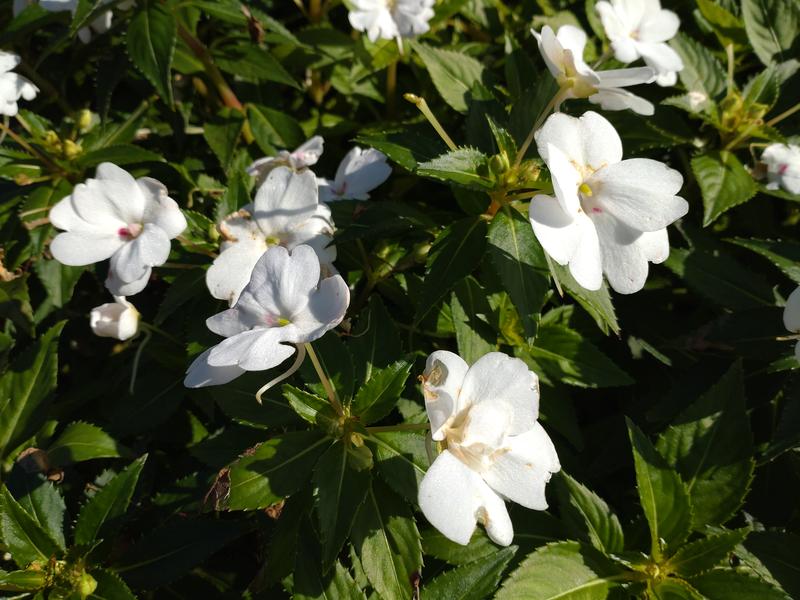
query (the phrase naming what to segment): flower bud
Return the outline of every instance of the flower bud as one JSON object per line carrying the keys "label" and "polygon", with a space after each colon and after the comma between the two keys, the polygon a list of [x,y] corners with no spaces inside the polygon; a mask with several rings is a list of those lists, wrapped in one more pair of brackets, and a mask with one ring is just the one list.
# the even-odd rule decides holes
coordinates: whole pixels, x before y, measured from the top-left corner
{"label": "flower bud", "polygon": [[489,162],[489,167],[492,173],[499,176],[505,173],[509,168],[509,161],[507,155],[503,152],[492,156]]}
{"label": "flower bud", "polygon": [[91,595],[97,588],[98,584],[96,580],[89,574],[84,572],[80,577],[78,584],[78,592],[83,600],[84,599]]}
{"label": "flower bud", "polygon": [[64,150],[63,150],[65,158],[71,160],[82,154],[83,150],[81,145],[71,140],[65,140],[63,146],[64,144]]}
{"label": "flower bud", "polygon": [[90,314],[90,325],[96,336],[114,338],[122,341],[132,338],[138,331],[139,313],[134,306],[123,297],[115,297],[115,302],[104,304],[93,309]]}
{"label": "flower bud", "polygon": [[82,131],[88,130],[92,123],[92,113],[88,109],[84,109],[79,112],[78,116],[77,121],[78,128]]}

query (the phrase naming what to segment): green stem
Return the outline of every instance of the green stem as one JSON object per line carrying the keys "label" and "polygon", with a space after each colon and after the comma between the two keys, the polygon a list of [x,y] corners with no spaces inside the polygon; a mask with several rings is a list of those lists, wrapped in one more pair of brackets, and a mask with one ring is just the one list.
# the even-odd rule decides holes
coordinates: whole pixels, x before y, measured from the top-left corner
{"label": "green stem", "polygon": [[560,89],[548,103],[537,118],[522,146],[518,151],[513,168],[515,169],[519,167],[533,140],[536,132],[553,109],[563,101],[564,91]]}
{"label": "green stem", "polygon": [[183,346],[183,342],[171,335],[161,329],[155,325],[140,320],[139,325],[140,329],[148,333],[148,335],[151,333],[155,333],[172,342],[179,345]]}
{"label": "green stem", "polygon": [[132,370],[131,379],[129,387],[129,394],[134,396],[135,384],[139,367],[140,360],[143,350],[152,337],[151,329],[144,328],[144,333],[145,337],[140,344],[136,351],[132,365]]}
{"label": "green stem", "polygon": [[456,145],[446,132],[428,106],[425,99],[414,94],[406,93],[403,98],[415,105],[431,124],[436,131],[447,145],[451,151],[455,151],[457,147]]}
{"label": "green stem", "polygon": [[304,345],[320,380],[325,390],[327,396],[330,403],[337,413],[340,416],[344,415],[344,410],[336,392],[325,372],[311,344],[306,342]]}
{"label": "green stem", "polygon": [[30,153],[38,158],[54,173],[66,176],[67,174],[63,169],[53,162],[50,158],[40,151],[36,149],[12,130],[11,128],[4,123],[0,123],[0,130],[1,130],[10,137],[19,145]]}
{"label": "green stem", "polygon": [[396,92],[397,84],[397,65],[398,61],[395,60],[388,65],[386,73],[386,91],[387,117],[393,120],[396,114],[397,104]]}
{"label": "green stem", "polygon": [[787,118],[800,110],[800,103],[794,104],[794,106],[775,117],[764,124],[771,127],[783,120]]}

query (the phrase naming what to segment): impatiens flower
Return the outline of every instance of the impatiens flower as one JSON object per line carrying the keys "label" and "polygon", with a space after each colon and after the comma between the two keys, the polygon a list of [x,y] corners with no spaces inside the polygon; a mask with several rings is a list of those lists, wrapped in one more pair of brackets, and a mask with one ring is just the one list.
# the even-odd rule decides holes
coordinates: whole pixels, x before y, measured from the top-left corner
{"label": "impatiens flower", "polygon": [[587,39],[584,31],[571,25],[561,26],[556,35],[549,26],[543,27],[541,34],[533,33],[537,38],[540,51],[548,68],[560,87],[561,100],[571,98],[587,98],[591,103],[600,105],[604,110],[619,110],[630,109],[640,114],[651,116],[654,112],[653,105],[648,101],[620,88],[652,82],[655,77],[655,71],[648,67],[595,71],[584,62],[583,54]]}
{"label": "impatiens flower", "polygon": [[538,377],[520,360],[495,351],[483,356],[470,367],[458,355],[445,351],[436,351],[428,357],[423,378],[423,390],[433,440],[446,442],[446,448],[434,461],[420,484],[418,499],[421,510],[430,523],[450,540],[463,545],[468,544],[477,522],[482,523],[491,539],[501,545],[508,546],[513,538],[513,528],[504,502],[509,500],[535,510],[546,510],[545,486],[552,474],[560,470],[559,459],[550,438],[538,422],[539,391]]}
{"label": "impatiens flower", "polygon": [[[797,287],[790,295],[787,300],[783,316],[784,324],[787,330],[795,334],[800,334],[800,287]],[[800,361],[800,339],[795,346],[795,355],[798,361]]]}
{"label": "impatiens flower", "polygon": [[0,50],[0,115],[15,116],[18,112],[18,101],[22,98],[29,101],[34,99],[39,91],[37,87],[26,78],[12,71],[20,62],[20,56]]}
{"label": "impatiens flower", "polygon": [[320,200],[326,202],[348,199],[365,200],[369,198],[369,192],[384,182],[391,173],[392,169],[386,162],[386,156],[380,151],[373,149],[363,149],[355,146],[340,163],[333,181],[326,179],[318,179]]}
{"label": "impatiens flower", "polygon": [[114,296],[126,296],[138,293],[146,286],[153,266],[158,266],[166,262],[170,251],[170,240],[178,236],[187,226],[186,219],[175,201],[169,197],[166,187],[155,179],[146,177],[135,179],[126,171],[111,163],[102,163],[97,167],[96,177],[76,186],[71,195],[61,200],[51,209],[49,217],[52,225],[64,231],[55,237],[50,246],[53,256],[63,264],[77,266],[87,265],[111,258],[106,286]]}
{"label": "impatiens flower", "polygon": [[540,154],[550,168],[555,196],[539,195],[534,197],[529,207],[529,216],[535,234],[545,250],[559,264],[568,266],[575,280],[586,289],[595,290],[601,288],[603,272],[612,286],[619,293],[633,293],[643,288],[648,272],[648,262],[661,263],[669,256],[669,243],[666,227],[689,212],[687,202],[676,195],[682,186],[683,175],[660,162],[643,158],[622,160],[622,141],[613,126],[601,115],[590,111],[577,118],[560,113],[550,116],[535,137]]}
{"label": "impatiens flower", "polygon": [[247,173],[256,178],[257,185],[261,185],[269,173],[274,169],[280,166],[285,166],[297,171],[305,169],[317,163],[323,152],[324,140],[321,136],[314,136],[291,152],[284,150],[279,151],[277,155],[272,157],[264,157],[255,161],[247,167]]}
{"label": "impatiens flower", "polygon": [[313,173],[307,170],[296,173],[287,167],[278,167],[270,172],[265,181],[258,189],[254,202],[225,218],[218,227],[223,239],[220,253],[206,273],[207,286],[214,297],[228,301],[231,306],[236,303],[240,293],[249,280],[254,266],[265,251],[271,246],[282,246],[290,250],[301,244],[312,246],[323,265],[323,273],[333,272],[332,263],[336,256],[335,246],[329,246],[334,230],[329,207],[319,203],[316,179]]}
{"label": "impatiens flower", "polygon": [[227,338],[198,357],[189,368],[184,382],[187,387],[200,387],[227,383],[247,371],[257,371],[269,369],[278,365],[295,353],[295,349],[291,344],[301,344],[314,341],[341,322],[349,305],[349,289],[339,274],[320,280],[320,263],[313,248],[301,244],[291,251],[279,246],[272,247],[263,254],[253,269],[250,280],[234,307],[209,318],[206,323],[211,331]]}
{"label": "impatiens flower", "polygon": [[139,319],[140,315],[134,306],[123,297],[115,295],[115,302],[103,304],[93,309],[90,313],[90,326],[95,335],[102,337],[111,337],[122,341],[132,338],[138,331]]}
{"label": "impatiens flower", "polygon": [[601,0],[595,5],[617,60],[627,64],[641,58],[657,72],[656,82],[664,87],[676,84],[677,72],[682,70],[684,65],[680,57],[666,42],[677,34],[680,23],[678,16],[674,12],[661,8],[660,0]]}
{"label": "impatiens flower", "polygon": [[352,7],[348,15],[351,26],[355,29],[366,33],[370,41],[374,42],[379,38],[390,39],[419,36],[429,31],[429,22],[435,14],[433,8],[435,0],[351,0]]}
{"label": "impatiens flower", "polygon": [[767,147],[762,154],[762,160],[767,166],[768,181],[767,188],[775,190],[780,187],[792,194],[800,194],[800,146],[780,144],[775,143]]}

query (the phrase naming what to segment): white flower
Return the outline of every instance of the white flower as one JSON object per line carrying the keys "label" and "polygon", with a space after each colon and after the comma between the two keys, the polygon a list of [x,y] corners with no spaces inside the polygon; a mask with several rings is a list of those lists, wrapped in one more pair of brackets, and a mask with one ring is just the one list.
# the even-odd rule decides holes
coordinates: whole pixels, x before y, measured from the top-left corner
{"label": "white flower", "polygon": [[375,42],[378,38],[390,39],[419,36],[429,31],[429,22],[435,14],[433,8],[435,0],[352,0],[348,17],[353,28],[366,33],[370,41]]}
{"label": "white flower", "polygon": [[534,197],[529,207],[529,216],[535,234],[546,251],[558,264],[567,264],[575,280],[586,289],[600,289],[604,272],[612,288],[621,293],[633,293],[643,288],[648,272],[648,261],[661,264],[669,255],[669,244],[666,226],[688,213],[688,203],[676,195],[684,182],[681,174],[660,162],[648,159],[622,159],[622,145],[616,130],[603,116],[590,111],[577,118],[562,114],[551,115],[535,136],[540,154],[549,167],[556,197],[541,195]]}
{"label": "white flower", "polygon": [[344,158],[337,169],[334,180],[318,178],[320,201],[327,202],[346,199],[365,200],[369,198],[369,192],[384,182],[392,172],[391,168],[386,162],[387,157],[380,151],[373,149],[363,149],[355,146]]}
{"label": "white flower", "polygon": [[136,308],[122,296],[115,296],[115,302],[103,304],[93,309],[90,313],[90,326],[95,335],[102,337],[111,337],[122,341],[132,338],[138,331],[139,319],[140,315]]}
{"label": "white flower", "polygon": [[91,264],[110,258],[109,277],[105,285],[116,297],[136,294],[146,287],[153,266],[161,265],[167,260],[170,250],[170,240],[178,236],[187,226],[186,220],[175,201],[169,197],[166,187],[156,180],[147,177],[135,179],[126,171],[111,163],[102,163],[97,167],[96,178],[75,186],[71,195],[58,202],[51,210],[49,216],[52,225],[65,231],[55,237],[50,246],[53,256],[63,264],[78,266]]}
{"label": "white flower", "polygon": [[220,253],[206,273],[207,286],[213,297],[228,301],[231,306],[235,304],[242,290],[250,279],[251,272],[263,253],[272,246],[282,246],[290,250],[302,244],[312,246],[322,263],[324,275],[334,271],[332,264],[336,257],[336,246],[329,246],[334,230],[329,207],[319,203],[316,177],[309,171],[295,172],[286,167],[280,167],[271,171],[257,192],[254,202],[225,218],[218,227],[223,239]]}
{"label": "white flower", "polygon": [[257,185],[261,185],[269,173],[274,169],[280,166],[285,166],[297,171],[303,170],[317,163],[324,150],[324,139],[320,136],[314,136],[291,152],[284,150],[279,151],[277,155],[272,157],[264,157],[255,161],[247,167],[247,173],[256,178]]}
{"label": "white flower", "polygon": [[562,99],[573,98],[587,98],[591,103],[600,105],[604,110],[619,110],[630,109],[640,114],[651,116],[654,112],[653,105],[648,101],[620,88],[652,82],[655,76],[655,71],[648,67],[595,71],[584,62],[583,55],[587,37],[584,31],[571,25],[561,26],[556,35],[549,26],[543,27],[541,34],[533,33],[537,37],[539,49],[549,70],[559,84]]}
{"label": "white flower", "polygon": [[774,190],[780,187],[792,194],[800,194],[800,146],[779,144],[775,143],[767,147],[762,154],[762,161],[767,164],[768,181],[767,188]]}
{"label": "white flower", "polygon": [[[40,0],[36,2],[33,0],[15,0],[13,8],[14,15],[16,15],[26,7],[31,4],[37,3],[45,10],[51,12],[56,12],[69,11],[74,15],[78,7],[78,0]],[[107,10],[98,15],[86,26],[78,30],[78,38],[84,43],[90,43],[92,36],[92,32],[99,34],[105,33],[110,29],[113,17],[112,10]],[[125,0],[117,3],[117,8],[124,10],[130,8],[135,4],[135,0]],[[104,0],[104,5],[112,1],[110,0]]]}
{"label": "white flower", "polygon": [[657,72],[656,82],[662,86],[673,86],[677,79],[677,72],[682,70],[684,66],[680,57],[666,42],[677,34],[680,23],[678,16],[673,11],[662,9],[659,0],[602,0],[595,5],[617,60],[627,64],[641,58]]}
{"label": "white flower", "polygon": [[0,50],[0,115],[15,116],[18,112],[18,101],[22,98],[29,101],[34,99],[39,91],[37,87],[26,78],[11,71],[19,64],[21,59],[18,55]]}
{"label": "white flower", "polygon": [[262,255],[253,269],[249,283],[242,292],[235,306],[209,318],[206,323],[211,331],[227,338],[198,357],[189,368],[184,383],[187,387],[199,387],[226,383],[247,371],[259,371],[275,367],[295,353],[295,348],[289,345],[306,343],[317,339],[341,322],[349,304],[349,289],[339,274],[320,280],[320,263],[314,250],[310,246],[299,245],[291,253],[281,246],[271,247]]}
{"label": "white flower", "polygon": [[418,497],[421,510],[431,524],[450,540],[467,545],[477,523],[481,522],[492,540],[501,545],[508,546],[513,538],[513,528],[504,501],[509,500],[535,510],[546,510],[545,487],[552,474],[560,470],[559,460],[552,442],[537,420],[539,400],[538,377],[520,360],[495,351],[483,356],[470,367],[457,355],[446,351],[436,351],[428,357],[423,378],[423,391],[433,439],[446,442],[447,448],[434,461],[421,482]]}
{"label": "white flower", "polygon": [[[784,324],[787,330],[795,334],[800,334],[800,287],[797,287],[790,295],[787,300],[783,316]],[[800,361],[800,340],[795,346],[795,355],[798,361]]]}

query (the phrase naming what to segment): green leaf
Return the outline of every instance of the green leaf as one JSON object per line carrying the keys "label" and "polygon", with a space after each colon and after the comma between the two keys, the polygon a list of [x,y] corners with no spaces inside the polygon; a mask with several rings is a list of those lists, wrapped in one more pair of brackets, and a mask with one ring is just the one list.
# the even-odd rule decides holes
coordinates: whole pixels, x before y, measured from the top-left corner
{"label": "green leaf", "polygon": [[11,554],[13,561],[23,569],[35,561],[43,566],[51,557],[61,555],[61,550],[58,544],[14,498],[3,484],[0,488],[0,537]]}
{"label": "green leaf", "polygon": [[79,421],[68,425],[61,434],[47,449],[48,456],[53,464],[61,466],[93,459],[119,457],[124,449],[112,438],[100,428],[92,424]]}
{"label": "green leaf", "polygon": [[230,469],[230,484],[228,508],[232,510],[250,510],[267,507],[296,492],[311,479],[312,471],[319,457],[326,449],[331,441],[317,432],[306,431],[278,435],[260,445],[232,465]]}
{"label": "green leaf", "polygon": [[673,578],[665,578],[659,580],[653,581],[648,588],[649,593],[647,597],[653,600],[708,600],[687,582],[681,579]]}
{"label": "green leaf", "polygon": [[449,292],[456,283],[471,273],[482,259],[485,250],[487,226],[484,219],[469,217],[453,223],[439,233],[428,256],[425,278],[420,296],[418,315],[419,319],[427,314],[436,302]]}
{"label": "green leaf", "polygon": [[734,551],[735,547],[743,541],[750,531],[748,527],[716,534],[712,534],[707,537],[685,545],[678,550],[667,562],[664,568],[683,577],[690,577],[709,570],[728,561],[730,554]]}
{"label": "green leaf", "polygon": [[756,54],[765,66],[780,65],[784,80],[795,71],[800,63],[797,58],[796,41],[800,27],[800,6],[793,0],[742,0],[742,15],[749,40]]}
{"label": "green leaf", "polygon": [[204,124],[203,134],[207,143],[218,159],[224,171],[228,171],[233,161],[237,144],[245,121],[242,113],[229,108],[223,108],[215,118]]}
{"label": "green leaf", "polygon": [[422,569],[422,553],[419,533],[411,511],[405,502],[378,481],[373,482],[353,524],[352,542],[364,570],[373,588],[384,598],[409,598],[413,595],[412,577]]}
{"label": "green leaf", "polygon": [[292,76],[270,52],[263,48],[249,44],[244,44],[231,47],[227,47],[220,53],[215,53],[214,60],[221,70],[242,78],[258,81],[269,81],[284,84],[299,90],[302,89]]}
{"label": "green leaf", "polygon": [[716,569],[691,579],[691,584],[704,596],[709,599],[740,600],[791,600],[787,594],[764,581],[741,570],[727,569]]}
{"label": "green leaf", "polygon": [[417,173],[422,176],[434,178],[447,183],[451,183],[478,190],[493,190],[497,184],[490,174],[488,164],[489,157],[477,149],[465,147],[452,150],[433,159],[417,164]]}
{"label": "green leaf", "polygon": [[31,569],[33,570],[23,570],[8,572],[0,570],[0,591],[18,592],[35,591],[45,587],[46,581],[46,575],[44,571]]}
{"label": "green leaf", "polygon": [[503,583],[501,588],[494,596],[495,600],[567,600],[605,600],[612,589],[616,587],[620,570],[613,564],[592,548],[573,541],[550,544],[539,549],[525,559],[510,575]]}
{"label": "green leaf", "polygon": [[98,570],[92,570],[90,574],[97,582],[97,589],[89,597],[90,600],[136,600],[136,597],[121,578],[116,573],[103,569]]}
{"label": "green leaf", "polygon": [[64,265],[56,260],[38,260],[35,265],[36,272],[39,279],[47,291],[49,299],[53,306],[61,308],[71,299],[74,288],[84,271],[86,267],[77,267]]}
{"label": "green leaf", "polygon": [[713,28],[715,33],[723,46],[733,43],[743,45],[747,43],[747,38],[742,21],[724,7],[712,0],[697,0],[697,5],[703,17],[710,23]]}
{"label": "green leaf", "polygon": [[110,480],[87,501],[81,509],[77,517],[74,533],[75,544],[87,546],[101,538],[112,539],[114,534],[119,530],[124,516],[127,511],[147,456],[143,455]]}
{"label": "green leaf", "polygon": [[371,378],[363,385],[359,389],[351,405],[351,412],[358,417],[361,423],[365,425],[378,421],[390,413],[403,390],[410,373],[411,363],[404,360],[398,360],[384,369],[373,371]]}
{"label": "green leaf", "polygon": [[0,421],[4,425],[0,429],[0,458],[6,457],[7,453],[35,433],[45,420],[52,390],[56,387],[58,358],[57,353],[59,337],[64,325],[63,322],[54,326],[21,355],[14,360],[7,371],[0,378]]}
{"label": "green leaf", "polygon": [[[354,367],[352,357],[349,350],[340,337],[332,332],[313,342],[313,347],[324,372],[336,391],[340,399],[344,404],[348,404],[352,397],[355,385]],[[326,396],[326,392],[311,361],[307,359],[300,368],[300,373],[306,383],[307,387],[321,397]]]}
{"label": "green leaf", "polygon": [[302,144],[305,140],[305,135],[300,125],[292,116],[272,108],[259,105],[247,104],[247,116],[256,141],[265,152],[274,153],[276,148],[292,149]]}
{"label": "green leaf", "polygon": [[459,355],[469,364],[473,363],[485,354],[497,350],[497,335],[487,319],[493,313],[487,299],[487,293],[474,278],[470,276],[457,283],[452,294],[450,304],[453,323],[455,331]]}
{"label": "green leaf", "polygon": [[416,42],[411,42],[412,47],[425,65],[437,90],[444,100],[455,110],[462,113],[466,113],[471,95],[471,91],[476,84],[482,83],[486,76],[485,69],[479,61],[463,53],[433,47]]}
{"label": "green leaf", "polygon": [[164,162],[165,159],[159,154],[131,144],[119,144],[95,149],[80,155],[75,162],[80,168],[88,168],[93,167],[103,162],[112,162],[117,165],[122,165],[152,162]]}
{"label": "green leaf", "polygon": [[[469,544],[465,546],[454,542],[450,540],[437,530],[433,528],[422,531],[422,544],[424,556],[431,556],[455,566],[467,564],[497,553],[499,548],[488,536],[482,528],[476,528],[470,540]],[[519,535],[519,531],[515,528],[515,540]]]}
{"label": "green leaf", "polygon": [[393,432],[371,433],[367,439],[368,446],[372,450],[378,475],[396,492],[406,498],[408,502],[416,503],[418,485],[424,476],[429,464],[425,447],[425,440],[424,436],[414,432]]}
{"label": "green leaf", "polygon": [[13,469],[7,481],[8,488],[19,504],[36,522],[58,545],[62,550],[67,549],[63,530],[66,510],[64,500],[55,485],[51,482],[41,473],[28,473],[18,462]]}
{"label": "green leaf", "polygon": [[322,544],[322,560],[325,567],[334,562],[350,532],[359,507],[364,502],[369,488],[370,478],[370,470],[362,468],[358,469],[351,463],[348,446],[341,441],[337,441],[326,450],[315,466],[313,480],[318,492],[316,507]]}
{"label": "green leaf", "polygon": [[390,159],[409,171],[415,171],[420,163],[429,162],[445,153],[448,149],[442,140],[432,133],[429,125],[427,123],[405,126],[397,129],[381,130],[364,130],[356,138],[356,142],[376,149],[387,155]]}
{"label": "green leaf", "polygon": [[693,508],[692,526],[700,531],[707,525],[723,524],[740,508],[748,491],[754,470],[753,451],[753,440],[745,405],[743,373],[741,363],[737,362],[710,390],[678,416],[673,425],[659,437],[657,446],[662,455],[680,474],[687,486]]}
{"label": "green leaf", "polygon": [[703,225],[707,226],[714,222],[720,215],[734,207],[744,203],[753,197],[757,191],[756,183],[751,176],[733,153],[723,150],[700,155],[692,159],[691,163],[694,174],[701,189],[704,206],[704,214]]}
{"label": "green leaf", "polygon": [[679,34],[669,42],[672,47],[682,59],[684,67],[678,74],[682,83],[689,92],[698,92],[712,100],[726,90],[726,76],[725,69],[708,49],[693,39],[683,34]]}
{"label": "green leaf", "polygon": [[610,387],[631,385],[634,381],[594,345],[575,331],[561,325],[549,324],[541,324],[535,343],[527,349],[528,354],[544,369],[548,376],[567,384],[583,387]]}
{"label": "green leaf", "polygon": [[28,278],[27,274],[9,281],[0,281],[0,318],[9,319],[17,329],[29,335],[33,335],[33,311],[30,301],[27,282]]}
{"label": "green leaf", "polygon": [[193,268],[181,272],[171,283],[158,309],[154,322],[155,326],[159,326],[163,323],[180,308],[199,296],[206,289],[205,278],[206,270],[199,268]]}
{"label": "green leaf", "polygon": [[780,93],[780,80],[778,70],[773,68],[767,68],[751,78],[748,82],[743,92],[744,111],[755,108],[757,104],[763,110],[768,110],[772,108],[778,100]]}
{"label": "green leaf", "polygon": [[[800,597],[800,536],[792,533],[773,531],[758,531],[750,534],[744,544],[745,548],[759,563],[759,567],[764,571],[763,576],[773,583],[779,584],[792,598]],[[743,557],[741,562],[749,567],[751,558]],[[761,569],[757,574],[762,575]]]}
{"label": "green leaf", "polygon": [[321,568],[320,553],[319,546],[310,524],[306,522],[301,527],[298,537],[298,546],[294,574],[293,600],[366,600],[366,596],[359,588],[348,571],[337,560],[332,568],[325,571]]}
{"label": "green leaf", "polygon": [[676,471],[672,470],[661,455],[655,449],[648,438],[631,421],[626,419],[634,457],[637,485],[641,504],[651,532],[651,555],[656,560],[661,560],[664,554],[678,547],[689,535],[692,519],[692,510],[688,490]]}
{"label": "green leaf", "polygon": [[374,370],[387,367],[402,356],[401,338],[390,314],[377,294],[372,294],[370,298],[367,307],[363,309],[359,315],[351,336],[348,342],[348,347],[352,354],[356,371],[355,376],[357,382],[364,382],[370,379]]}
{"label": "green leaf", "polygon": [[306,421],[313,424],[318,424],[319,413],[330,407],[328,400],[285,383],[281,388],[283,395],[297,414]]}
{"label": "green leaf", "polygon": [[769,260],[775,266],[796,283],[800,284],[800,243],[789,240],[764,240],[749,238],[734,238],[728,241],[757,253]]}
{"label": "green leaf", "polygon": [[170,11],[160,3],[153,0],[144,0],[139,3],[140,8],[128,23],[127,38],[127,50],[132,62],[154,86],[161,97],[171,105],[174,103],[171,82],[171,66],[176,44],[177,28],[176,20]]}
{"label": "green leaf", "polygon": [[610,293],[605,282],[599,290],[595,291],[586,290],[574,280],[567,267],[559,265],[551,260],[550,265],[551,271],[555,279],[563,286],[564,290],[578,302],[592,317],[602,331],[606,334],[610,331],[618,335],[621,331],[611,299]]}
{"label": "green leaf", "polygon": [[145,588],[150,589],[163,586],[179,578],[243,534],[243,527],[235,521],[197,518],[185,518],[174,520],[148,533],[131,547],[114,566],[114,571],[122,576],[126,583],[135,588]]}
{"label": "green leaf", "polygon": [[483,600],[490,597],[496,589],[502,574],[518,549],[515,545],[495,552],[490,555],[465,564],[445,572],[434,579],[422,588],[422,596],[428,600]]}
{"label": "green leaf", "polygon": [[496,214],[488,229],[487,257],[504,288],[508,293],[521,318],[524,330],[529,342],[532,343],[536,335],[541,311],[550,287],[549,273],[544,252],[536,239],[530,224],[518,211],[511,209],[503,209]]}
{"label": "green leaf", "polygon": [[591,490],[562,471],[558,477],[562,485],[558,487],[561,510],[561,516],[571,531],[587,541],[593,546],[605,554],[619,553],[624,550],[624,534],[618,518],[611,510],[606,502]]}

